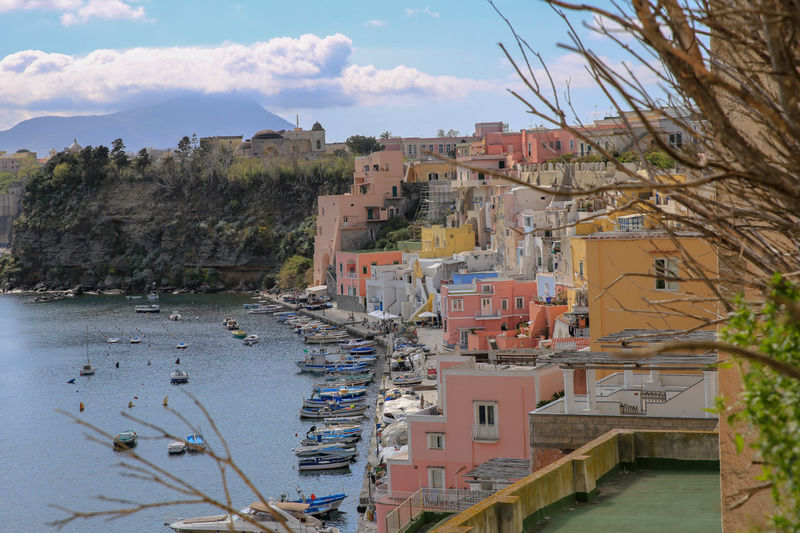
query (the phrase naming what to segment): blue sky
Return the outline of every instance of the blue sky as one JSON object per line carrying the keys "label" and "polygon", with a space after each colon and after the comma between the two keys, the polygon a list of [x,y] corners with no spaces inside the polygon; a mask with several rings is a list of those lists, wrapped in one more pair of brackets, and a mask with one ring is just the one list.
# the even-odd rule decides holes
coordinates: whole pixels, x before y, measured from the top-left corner
{"label": "blue sky", "polygon": [[[318,119],[327,130],[328,141],[343,140],[351,134],[379,135],[384,129],[401,136],[431,136],[440,128],[471,132],[475,122],[502,120],[515,130],[539,124],[507,90],[521,85],[496,43],[513,44],[510,31],[488,2],[482,0],[413,2],[361,1],[308,1],[238,0],[0,0],[0,130],[38,115],[96,114],[115,111],[143,102],[157,102],[185,91],[216,93],[238,92],[253,98],[269,110],[293,122],[299,113],[301,126],[308,128]],[[559,83],[570,78],[574,103],[582,121],[609,110],[598,91],[590,87],[580,62],[555,45],[567,41],[567,27],[550,8],[538,1],[496,0],[495,4],[546,59]],[[586,43],[599,53],[614,58],[614,47],[586,31]],[[572,19],[579,29],[581,18]]]}

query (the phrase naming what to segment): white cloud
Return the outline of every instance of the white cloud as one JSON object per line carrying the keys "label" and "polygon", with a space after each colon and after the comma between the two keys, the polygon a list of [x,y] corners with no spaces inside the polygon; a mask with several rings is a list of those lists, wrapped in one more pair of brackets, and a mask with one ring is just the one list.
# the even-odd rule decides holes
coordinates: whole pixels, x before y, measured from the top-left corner
{"label": "white cloud", "polygon": [[406,8],[406,15],[410,17],[415,16],[421,14],[427,15],[434,18],[439,18],[441,13],[433,11],[428,5],[424,9],[418,8]]}
{"label": "white cloud", "polygon": [[70,25],[80,23],[84,23],[93,18],[106,19],[146,20],[144,6],[132,6],[130,0],[0,0],[0,12],[6,12],[22,10],[29,11],[56,11],[61,13],[60,19],[63,25]]}
{"label": "white cloud", "polygon": [[368,20],[363,23],[364,26],[369,27],[381,27],[386,26],[387,23],[385,21],[376,19],[371,19],[373,20]]}
{"label": "white cloud", "polygon": [[266,103],[281,108],[299,105],[317,107],[359,105],[365,102],[393,102],[398,98],[414,97],[436,101],[464,98],[470,91],[495,89],[488,82],[427,74],[416,69],[401,65],[388,70],[350,64],[352,40],[341,34],[324,37],[309,34],[296,38],[278,38],[252,44],[224,43],[217,47],[136,48],[127,50],[100,49],[82,57],[34,50],[25,50],[0,58],[0,106],[28,109],[81,108],[88,110],[103,108],[147,94],[180,91],[211,93],[239,92],[259,95]]}

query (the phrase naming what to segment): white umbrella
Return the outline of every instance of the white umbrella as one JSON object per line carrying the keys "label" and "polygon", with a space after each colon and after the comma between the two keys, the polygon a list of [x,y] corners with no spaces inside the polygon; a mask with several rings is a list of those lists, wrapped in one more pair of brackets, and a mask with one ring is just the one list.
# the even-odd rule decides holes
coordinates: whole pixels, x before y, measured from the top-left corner
{"label": "white umbrella", "polygon": [[433,318],[438,316],[437,314],[429,311],[427,311],[420,313],[418,316],[421,318]]}
{"label": "white umbrella", "polygon": [[384,320],[396,318],[398,318],[398,316],[384,311],[378,310],[368,313],[369,315],[370,316]]}

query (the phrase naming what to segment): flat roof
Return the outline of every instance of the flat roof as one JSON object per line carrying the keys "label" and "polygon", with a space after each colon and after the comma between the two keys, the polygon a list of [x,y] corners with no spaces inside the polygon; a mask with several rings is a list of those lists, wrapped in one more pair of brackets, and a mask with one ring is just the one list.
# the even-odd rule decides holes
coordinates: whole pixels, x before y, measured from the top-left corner
{"label": "flat roof", "polygon": [[530,464],[528,459],[502,458],[494,458],[469,470],[464,476],[473,478],[477,480],[520,480],[530,474]]}
{"label": "flat roof", "polygon": [[584,533],[588,531],[620,532],[635,531],[646,531],[650,533],[716,533],[722,531],[719,471],[687,470],[657,470],[645,469],[621,474],[599,487],[598,497],[586,504],[576,503],[559,512],[553,513],[542,522],[527,530],[531,532],[560,533]]}
{"label": "flat roof", "polygon": [[643,346],[660,343],[664,343],[684,341],[716,341],[716,332],[713,330],[698,330],[686,332],[685,330],[634,329],[625,329],[618,332],[612,333],[599,338],[596,342],[603,343],[614,343],[615,345],[630,346]]}
{"label": "flat roof", "polygon": [[615,352],[583,351],[565,351],[550,355],[549,361],[564,367],[595,365],[620,366],[624,365],[645,366],[651,367],[658,366],[668,367],[675,366],[699,368],[712,367],[718,360],[716,352],[700,354],[696,353],[665,353],[649,355],[636,355],[631,353],[630,357],[623,353]]}

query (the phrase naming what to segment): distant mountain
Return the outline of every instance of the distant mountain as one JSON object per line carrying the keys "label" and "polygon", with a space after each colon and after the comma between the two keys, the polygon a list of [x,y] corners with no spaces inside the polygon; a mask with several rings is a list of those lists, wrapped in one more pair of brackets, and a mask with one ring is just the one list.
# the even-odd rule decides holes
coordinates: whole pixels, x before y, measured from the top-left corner
{"label": "distant mountain", "polygon": [[61,117],[50,116],[33,118],[19,123],[10,129],[0,132],[0,150],[11,152],[24,148],[34,151],[41,157],[45,157],[51,148],[61,151],[75,140],[82,146],[110,145],[117,137],[123,140],[129,153],[133,153],[144,147],[165,148],[176,146],[180,138],[196,133],[198,137],[220,135],[242,135],[247,139],[258,130],[267,129],[281,130],[294,128],[293,124],[270,112],[254,101],[239,97],[212,95],[186,95],[155,105],[135,108],[104,115]]}

